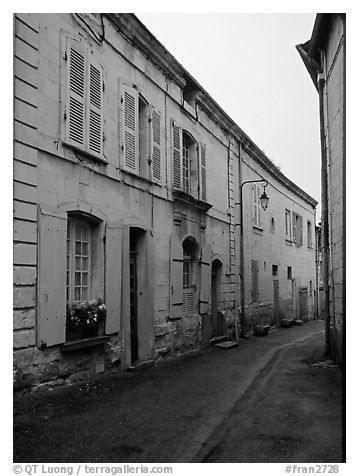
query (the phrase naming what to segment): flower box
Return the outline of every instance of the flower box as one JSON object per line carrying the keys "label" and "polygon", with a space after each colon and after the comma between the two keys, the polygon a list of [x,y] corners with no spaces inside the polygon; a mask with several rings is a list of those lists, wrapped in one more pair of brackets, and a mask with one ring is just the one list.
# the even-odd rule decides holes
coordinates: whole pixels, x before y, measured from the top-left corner
{"label": "flower box", "polygon": [[106,307],[101,299],[96,300],[82,301],[83,302],[76,303],[68,307],[66,318],[66,340],[70,341],[89,338],[104,334],[104,325],[106,314]]}

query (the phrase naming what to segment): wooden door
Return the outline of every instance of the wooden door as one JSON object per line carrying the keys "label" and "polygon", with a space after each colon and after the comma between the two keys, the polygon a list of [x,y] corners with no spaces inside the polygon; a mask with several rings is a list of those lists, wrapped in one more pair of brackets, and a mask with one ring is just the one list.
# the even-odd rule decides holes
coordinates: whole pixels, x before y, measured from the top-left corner
{"label": "wooden door", "polygon": [[130,323],[131,345],[131,362],[133,363],[138,360],[138,341],[137,302],[137,257],[136,253],[131,253],[130,256]]}

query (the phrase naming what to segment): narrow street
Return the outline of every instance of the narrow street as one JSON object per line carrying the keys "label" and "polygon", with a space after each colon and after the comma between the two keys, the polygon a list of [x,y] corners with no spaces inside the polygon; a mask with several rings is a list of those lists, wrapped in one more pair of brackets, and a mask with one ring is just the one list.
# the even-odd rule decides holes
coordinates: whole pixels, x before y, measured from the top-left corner
{"label": "narrow street", "polygon": [[131,374],[126,372],[104,376],[94,381],[15,398],[14,403],[14,462],[185,462],[206,461],[210,462],[303,461],[340,461],[341,435],[341,383],[340,368],[312,367],[311,362],[322,360],[324,347],[323,322],[312,321],[300,326],[287,329],[279,328],[266,337],[241,340],[238,347],[228,350],[211,348]]}
{"label": "narrow street", "polygon": [[246,462],[267,463],[290,462],[321,462],[330,463],[343,461],[341,442],[342,434],[342,414],[341,371],[337,366],[322,367],[318,361],[322,361],[324,350],[323,336],[316,336],[280,352],[267,367],[262,370],[243,399],[237,403],[230,416],[218,431],[222,438],[218,444],[214,441],[207,443],[205,450],[207,456],[203,458],[203,462]]}

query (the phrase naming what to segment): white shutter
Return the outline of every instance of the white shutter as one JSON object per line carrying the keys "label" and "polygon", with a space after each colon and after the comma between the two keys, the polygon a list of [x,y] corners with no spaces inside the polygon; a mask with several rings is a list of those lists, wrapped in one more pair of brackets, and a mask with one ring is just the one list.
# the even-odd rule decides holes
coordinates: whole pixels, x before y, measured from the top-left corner
{"label": "white shutter", "polygon": [[161,181],[161,114],[153,108],[152,110],[151,133],[151,168],[152,180],[159,182]]}
{"label": "white shutter", "polygon": [[139,153],[139,137],[138,114],[139,107],[138,106],[138,91],[135,89],[126,85],[123,85],[122,107],[123,113],[123,158],[124,156],[123,164],[124,168],[130,171],[137,173],[139,172],[139,161],[138,157]]}
{"label": "white shutter", "polygon": [[90,152],[102,157],[103,141],[103,74],[102,67],[97,63],[93,57],[90,56],[88,68],[88,100],[87,123],[87,134],[88,142],[87,147]]}
{"label": "white shutter", "polygon": [[122,228],[120,224],[110,224],[108,223],[106,227],[106,249],[105,274],[106,278],[105,301],[107,311],[106,318],[106,335],[120,331],[121,321],[121,306],[122,302],[121,298],[122,282]]}
{"label": "white shutter", "polygon": [[47,347],[65,342],[66,312],[66,250],[67,220],[66,213],[42,209],[41,208],[39,216],[38,276],[38,286],[37,345],[40,346],[46,344]]}
{"label": "white shutter", "polygon": [[205,201],[207,200],[206,179],[206,148],[205,144],[199,144],[199,195],[199,199]]}
{"label": "white shutter", "polygon": [[68,45],[67,56],[68,67],[67,70],[67,95],[66,128],[66,138],[68,143],[75,146],[85,148],[85,104],[86,92],[85,88],[86,76],[86,65],[85,56],[83,52],[80,48],[74,41],[70,41]]}
{"label": "white shutter", "polygon": [[182,190],[182,129],[172,120],[172,156],[173,178],[173,188],[178,190]]}

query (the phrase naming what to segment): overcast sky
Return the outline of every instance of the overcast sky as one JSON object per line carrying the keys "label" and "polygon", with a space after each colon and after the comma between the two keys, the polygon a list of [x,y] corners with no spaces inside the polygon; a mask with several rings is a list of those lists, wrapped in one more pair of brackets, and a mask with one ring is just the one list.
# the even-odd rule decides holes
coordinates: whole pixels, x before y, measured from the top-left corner
{"label": "overcast sky", "polygon": [[224,110],[288,177],[318,201],[320,201],[320,147],[318,94],[295,47],[299,43],[303,43],[310,38],[316,14],[291,13],[287,14],[243,14],[239,13],[205,14],[161,14],[136,14],[144,24],[190,73]]}

